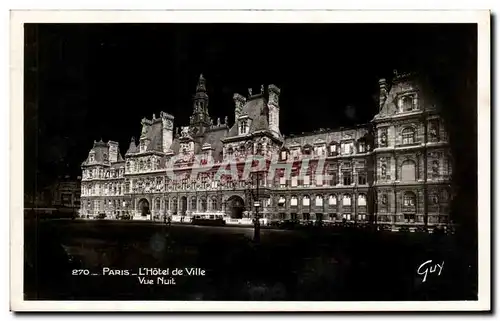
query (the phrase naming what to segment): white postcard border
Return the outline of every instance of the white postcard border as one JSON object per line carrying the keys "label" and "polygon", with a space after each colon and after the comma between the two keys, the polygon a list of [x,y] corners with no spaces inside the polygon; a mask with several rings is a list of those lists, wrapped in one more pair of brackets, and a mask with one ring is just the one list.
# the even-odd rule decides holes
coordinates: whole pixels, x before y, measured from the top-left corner
{"label": "white postcard border", "polygon": [[[142,11],[124,10],[117,11],[65,10],[58,11],[46,10],[20,10],[11,12],[10,53],[10,210],[10,272],[11,276],[10,293],[10,308],[14,311],[446,311],[478,311],[491,309],[491,236],[490,201],[491,197],[490,178],[490,109],[491,104],[490,85],[490,12],[486,10],[477,11],[425,10],[411,11],[407,10],[393,11],[341,11],[325,10],[291,11],[281,10],[259,11],[225,10],[221,11],[199,10]],[[179,23],[233,22],[240,23],[459,23],[478,23],[478,157],[478,187],[479,271],[478,279],[479,301],[371,302],[315,302],[275,301],[271,302],[249,301],[93,301],[24,301],[23,296],[23,194],[23,161],[23,50],[24,42],[23,23],[158,23],[162,22]]]}

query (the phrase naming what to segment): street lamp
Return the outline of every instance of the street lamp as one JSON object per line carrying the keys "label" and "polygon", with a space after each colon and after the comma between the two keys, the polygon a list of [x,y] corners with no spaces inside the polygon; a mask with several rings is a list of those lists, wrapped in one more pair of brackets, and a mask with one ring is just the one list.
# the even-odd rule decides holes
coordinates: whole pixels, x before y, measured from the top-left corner
{"label": "street lamp", "polygon": [[[260,175],[260,174],[265,171],[252,171],[252,176],[256,175],[256,186],[255,193],[251,192],[254,202],[253,204],[255,209],[254,228],[254,242],[260,242],[260,224],[259,209],[261,205],[261,203],[259,197]],[[253,183],[253,179],[252,178],[251,184]]]}

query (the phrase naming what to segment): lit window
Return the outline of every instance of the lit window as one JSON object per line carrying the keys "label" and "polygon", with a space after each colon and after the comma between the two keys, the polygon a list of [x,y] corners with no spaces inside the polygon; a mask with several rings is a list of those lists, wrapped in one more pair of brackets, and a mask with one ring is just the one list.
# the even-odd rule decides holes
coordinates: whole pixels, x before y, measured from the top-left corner
{"label": "lit window", "polygon": [[323,184],[323,176],[321,175],[316,175],[316,185],[318,186],[322,186]]}
{"label": "lit window", "polygon": [[293,206],[297,206],[298,204],[298,200],[296,196],[292,196],[291,198],[290,205]]}
{"label": "lit window", "polygon": [[281,195],[278,201],[278,206],[283,207],[284,207],[286,201],[284,197],[282,196]]}
{"label": "lit window", "polygon": [[344,195],[343,198],[343,205],[346,206],[351,206],[351,199],[350,195]]}
{"label": "lit window", "polygon": [[336,145],[334,144],[330,145],[329,148],[330,154],[332,154],[336,153]]}
{"label": "lit window", "polygon": [[399,106],[401,111],[412,111],[414,108],[416,104],[416,97],[415,97],[412,95],[408,95],[401,97],[399,100]]}
{"label": "lit window", "polygon": [[297,187],[298,185],[298,180],[297,176],[292,176],[291,181],[291,186],[293,187]]}
{"label": "lit window", "polygon": [[415,194],[411,192],[408,192],[404,194],[403,201],[403,205],[406,206],[411,207],[415,206]]}
{"label": "lit window", "polygon": [[416,179],[416,175],[415,162],[414,162],[410,160],[406,160],[401,166],[401,180],[404,181],[415,181]]}
{"label": "lit window", "polygon": [[281,150],[281,160],[287,160],[287,153],[284,149],[282,152]]}
{"label": "lit window", "polygon": [[310,200],[309,196],[304,196],[303,199],[303,206],[307,207],[310,206]]}
{"label": "lit window", "polygon": [[309,186],[310,184],[310,177],[308,176],[304,176],[303,183],[304,186]]}
{"label": "lit window", "polygon": [[248,125],[246,121],[240,121],[240,134],[246,134],[248,130]]}
{"label": "lit window", "polygon": [[280,177],[280,186],[282,187],[286,187],[286,177],[282,176],[284,177]]}
{"label": "lit window", "polygon": [[360,142],[358,145],[358,151],[359,153],[363,153],[367,150],[365,148],[365,144],[364,142]]}
{"label": "lit window", "polygon": [[316,200],[315,202],[316,206],[320,207],[323,206],[323,197],[318,195],[317,197],[316,195]]}
{"label": "lit window", "polygon": [[413,128],[405,128],[402,132],[402,144],[413,144],[415,140],[415,130],[414,132]]}
{"label": "lit window", "polygon": [[337,200],[335,196],[334,195],[330,195],[329,198],[329,205],[332,206],[337,204]]}
{"label": "lit window", "polygon": [[358,197],[358,205],[361,206],[366,206],[366,196],[364,194],[360,194]]}

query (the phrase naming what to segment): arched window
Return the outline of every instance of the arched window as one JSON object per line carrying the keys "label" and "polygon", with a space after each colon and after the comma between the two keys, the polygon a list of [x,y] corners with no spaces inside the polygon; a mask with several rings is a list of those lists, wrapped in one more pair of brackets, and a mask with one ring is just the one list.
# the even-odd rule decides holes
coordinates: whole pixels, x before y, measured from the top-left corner
{"label": "arched window", "polygon": [[358,197],[358,206],[366,206],[366,195],[364,194],[359,194]]}
{"label": "arched window", "polygon": [[298,200],[296,196],[293,196],[291,197],[290,206],[298,206]]}
{"label": "arched window", "polygon": [[206,212],[207,210],[207,199],[203,197],[202,199],[201,197],[201,210],[202,212]]}
{"label": "arched window", "polygon": [[211,209],[214,210],[218,210],[217,205],[217,200],[215,197],[211,199]]}
{"label": "arched window", "polygon": [[178,208],[178,201],[176,197],[175,197],[173,198],[172,199],[172,207],[171,209],[173,213],[176,213]]}
{"label": "arched window", "polygon": [[158,211],[159,211],[161,206],[161,202],[160,198],[158,198],[156,199],[155,210]]}
{"label": "arched window", "polygon": [[406,210],[414,210],[416,206],[416,197],[414,193],[412,192],[405,192],[403,196],[403,206],[405,209]]}
{"label": "arched window", "polygon": [[192,211],[196,211],[197,209],[197,201],[196,197],[192,197],[191,200],[191,209]]}
{"label": "arched window", "polygon": [[337,199],[335,195],[329,195],[329,197],[328,202],[330,206],[336,206],[337,204]]}
{"label": "arched window", "polygon": [[280,207],[284,207],[286,202],[286,199],[282,196],[280,196],[278,200],[278,206]]}
{"label": "arched window", "polygon": [[343,206],[351,206],[351,196],[349,194],[345,194],[343,197]]}
{"label": "arched window", "polygon": [[310,205],[310,197],[306,195],[306,196],[303,197],[303,206],[305,207],[309,207]]}
{"label": "arched window", "polygon": [[414,161],[410,160],[407,160],[402,163],[401,168],[401,180],[404,181],[415,181],[416,179],[416,166]]}
{"label": "arched window", "polygon": [[322,207],[323,205],[323,197],[321,195],[317,195],[315,201],[315,205],[318,207]]}
{"label": "arched window", "polygon": [[402,144],[413,144],[415,141],[415,132],[413,128],[409,127],[406,128],[402,130]]}

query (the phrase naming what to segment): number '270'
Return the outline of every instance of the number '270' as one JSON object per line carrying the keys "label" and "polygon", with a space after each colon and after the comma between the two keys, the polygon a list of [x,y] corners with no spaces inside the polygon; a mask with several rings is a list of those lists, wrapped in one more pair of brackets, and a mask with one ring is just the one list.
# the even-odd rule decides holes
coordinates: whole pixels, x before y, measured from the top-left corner
{"label": "number '270'", "polygon": [[86,269],[73,269],[72,271],[72,275],[89,275],[90,273],[90,271]]}

